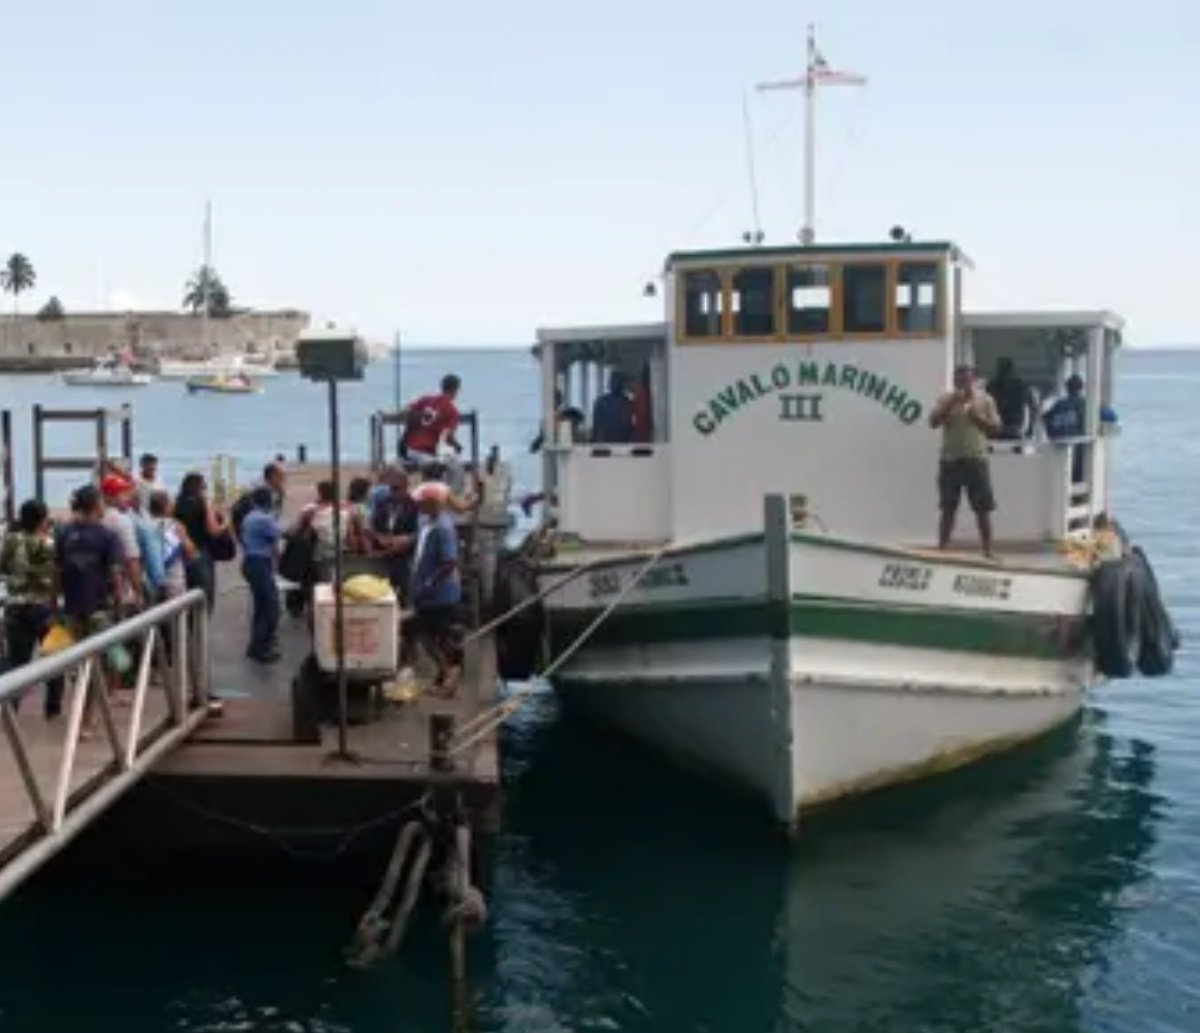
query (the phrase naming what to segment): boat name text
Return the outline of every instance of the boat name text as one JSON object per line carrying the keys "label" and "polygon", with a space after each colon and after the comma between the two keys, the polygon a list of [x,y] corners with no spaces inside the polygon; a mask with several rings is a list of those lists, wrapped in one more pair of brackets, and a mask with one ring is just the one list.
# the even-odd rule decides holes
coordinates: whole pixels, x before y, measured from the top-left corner
{"label": "boat name text", "polygon": [[884,566],[880,576],[879,583],[880,587],[917,592],[927,591],[932,577],[932,568],[924,566],[895,563],[889,563]]}
{"label": "boat name text", "polygon": [[780,361],[767,372],[756,372],[739,379],[716,392],[693,416],[693,426],[703,436],[709,436],[740,409],[769,395],[780,394],[780,419],[786,421],[822,421],[823,393],[781,394],[794,387],[829,388],[855,393],[871,400],[890,412],[904,425],[914,425],[923,413],[922,403],[886,377],[852,364],[804,360],[792,365]]}
{"label": "boat name text", "polygon": [[974,575],[960,574],[955,577],[952,588],[955,593],[971,597],[1001,600],[1009,600],[1011,592],[1012,579],[1008,577],[998,577],[983,575]]}
{"label": "boat name text", "polygon": [[[683,564],[676,562],[652,568],[642,575],[638,587],[650,590],[686,586],[690,583]],[[589,578],[590,597],[595,598],[617,594],[622,588],[623,577],[620,571],[610,570],[600,570],[592,573]]]}

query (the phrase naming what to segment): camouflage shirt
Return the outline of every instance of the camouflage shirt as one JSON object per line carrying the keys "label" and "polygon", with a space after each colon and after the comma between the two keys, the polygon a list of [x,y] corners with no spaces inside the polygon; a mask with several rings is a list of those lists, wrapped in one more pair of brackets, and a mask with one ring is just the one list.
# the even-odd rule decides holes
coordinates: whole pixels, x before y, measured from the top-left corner
{"label": "camouflage shirt", "polygon": [[48,604],[53,603],[55,594],[55,556],[53,539],[47,535],[15,530],[7,533],[0,548],[0,576],[5,580],[9,601]]}

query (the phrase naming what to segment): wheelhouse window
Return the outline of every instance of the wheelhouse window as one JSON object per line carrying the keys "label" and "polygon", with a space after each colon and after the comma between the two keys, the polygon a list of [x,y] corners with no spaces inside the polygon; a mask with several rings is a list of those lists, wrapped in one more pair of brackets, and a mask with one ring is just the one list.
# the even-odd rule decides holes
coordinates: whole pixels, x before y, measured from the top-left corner
{"label": "wheelhouse window", "polygon": [[766,337],[774,335],[776,306],[775,269],[771,266],[741,268],[733,274],[731,297],[734,333],[735,337]]}
{"label": "wheelhouse window", "polygon": [[886,299],[887,267],[885,263],[856,263],[843,265],[842,274],[842,311],[843,331],[848,334],[868,334],[885,332],[887,324],[887,308]]}
{"label": "wheelhouse window", "polygon": [[722,335],[723,295],[720,274],[712,270],[691,270],[683,274],[684,307],[683,317],[685,336],[691,338],[717,338]]}
{"label": "wheelhouse window", "polygon": [[832,299],[832,277],[830,267],[825,265],[811,265],[799,267],[790,267],[787,271],[786,283],[787,295],[787,330],[789,334],[809,336],[828,333],[831,327]]}
{"label": "wheelhouse window", "polygon": [[922,261],[918,262],[901,262],[897,264],[895,294],[896,329],[901,333],[935,333],[941,324],[940,269],[937,262]]}

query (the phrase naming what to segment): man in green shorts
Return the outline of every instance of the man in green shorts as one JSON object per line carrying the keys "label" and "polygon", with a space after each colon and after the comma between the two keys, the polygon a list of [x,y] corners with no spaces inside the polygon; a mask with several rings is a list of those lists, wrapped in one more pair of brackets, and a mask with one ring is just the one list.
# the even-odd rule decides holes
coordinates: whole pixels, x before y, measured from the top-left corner
{"label": "man in green shorts", "polygon": [[929,420],[931,428],[942,430],[942,444],[938,475],[940,516],[938,541],[940,549],[945,549],[952,534],[961,495],[965,492],[977,519],[983,554],[992,557],[992,538],[991,513],[995,508],[988,461],[988,438],[1001,430],[1001,421],[992,397],[977,387],[974,368],[963,364],[955,369],[953,389],[939,398],[932,409]]}

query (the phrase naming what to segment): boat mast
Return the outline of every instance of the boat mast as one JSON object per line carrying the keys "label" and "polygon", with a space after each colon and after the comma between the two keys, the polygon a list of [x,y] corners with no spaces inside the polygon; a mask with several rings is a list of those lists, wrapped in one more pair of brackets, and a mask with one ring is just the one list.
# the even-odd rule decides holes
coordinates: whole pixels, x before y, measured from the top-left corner
{"label": "boat mast", "polygon": [[211,201],[206,199],[205,209],[202,272],[201,273],[203,304],[202,309],[202,345],[205,355],[209,348],[209,318],[211,279],[212,224]]}
{"label": "boat mast", "polygon": [[833,71],[817,47],[814,25],[809,24],[807,34],[807,49],[806,70],[803,78],[758,84],[758,91],[802,89],[804,96],[804,224],[798,236],[802,244],[811,245],[815,240],[816,218],[816,104],[818,88],[823,86],[846,85],[866,85],[866,77],[855,73]]}

